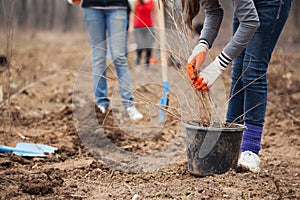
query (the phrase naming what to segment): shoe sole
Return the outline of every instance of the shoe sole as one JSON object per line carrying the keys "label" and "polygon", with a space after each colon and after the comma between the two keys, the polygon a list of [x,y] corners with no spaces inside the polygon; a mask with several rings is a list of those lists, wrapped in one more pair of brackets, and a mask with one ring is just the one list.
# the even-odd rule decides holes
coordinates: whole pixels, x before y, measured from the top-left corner
{"label": "shoe sole", "polygon": [[251,169],[247,166],[240,164],[239,166],[238,164],[237,171],[238,172],[248,172],[259,173],[260,170],[256,171],[249,170]]}

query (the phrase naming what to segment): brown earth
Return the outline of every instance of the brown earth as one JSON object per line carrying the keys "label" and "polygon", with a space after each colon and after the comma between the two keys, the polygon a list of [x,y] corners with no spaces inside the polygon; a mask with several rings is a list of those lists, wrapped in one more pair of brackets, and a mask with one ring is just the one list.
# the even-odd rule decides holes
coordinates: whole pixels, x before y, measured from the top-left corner
{"label": "brown earth", "polygon": [[[0,145],[15,146],[17,142],[41,143],[57,147],[57,151],[46,158],[25,158],[12,154],[0,153],[0,199],[300,199],[300,109],[299,105],[300,97],[299,44],[291,49],[288,42],[276,49],[272,58],[268,75],[270,89],[267,113],[262,145],[263,149],[260,153],[261,161],[261,172],[257,174],[246,172],[241,173],[232,170],[224,174],[204,177],[196,177],[190,174],[187,168],[186,153],[175,161],[152,172],[140,173],[129,173],[115,169],[97,160],[85,147],[78,135],[73,117],[72,97],[75,79],[81,64],[90,50],[86,34],[54,33],[42,33],[19,34],[14,39],[10,75],[4,67],[0,66],[1,85],[4,91],[4,100],[0,106]],[[126,151],[141,153],[150,153],[161,149],[178,134],[180,120],[173,116],[168,116],[167,125],[159,133],[145,139],[136,139],[132,135],[128,136],[123,131],[118,129],[110,111],[105,118],[98,113],[98,119],[105,128],[106,134],[111,141]],[[136,92],[155,94],[154,99],[161,96],[161,88],[154,86],[145,87]],[[229,69],[223,77],[227,87],[229,82]],[[178,103],[175,97],[171,96],[170,104],[176,107]],[[10,101],[6,101],[9,84],[11,97]],[[148,124],[150,120],[147,114],[145,119],[142,123]],[[144,105],[139,104],[139,108],[145,113]]]}

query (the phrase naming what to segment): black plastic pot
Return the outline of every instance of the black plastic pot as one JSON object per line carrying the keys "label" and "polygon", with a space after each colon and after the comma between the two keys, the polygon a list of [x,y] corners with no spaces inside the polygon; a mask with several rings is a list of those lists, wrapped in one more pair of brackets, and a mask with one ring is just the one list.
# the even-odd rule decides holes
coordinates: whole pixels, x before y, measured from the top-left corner
{"label": "black plastic pot", "polygon": [[188,170],[193,174],[199,176],[204,176],[218,174],[222,174],[232,169],[236,170],[240,150],[240,146],[243,132],[245,126],[237,124],[233,124],[230,128],[225,125],[222,128],[219,123],[215,123],[213,127],[203,127],[198,125],[200,124],[194,121],[191,121],[184,124],[187,134],[186,138],[187,146],[188,166]]}

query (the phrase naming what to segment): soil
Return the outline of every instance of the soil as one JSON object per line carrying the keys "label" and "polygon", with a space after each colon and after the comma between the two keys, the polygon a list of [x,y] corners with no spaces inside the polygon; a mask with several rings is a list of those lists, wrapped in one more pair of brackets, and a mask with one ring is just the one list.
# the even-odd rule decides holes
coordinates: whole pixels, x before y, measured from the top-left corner
{"label": "soil", "polygon": [[[4,65],[0,67],[1,84],[4,92],[3,100],[0,104],[0,144],[13,147],[19,142],[40,143],[59,148],[54,154],[50,154],[45,158],[36,157],[32,158],[18,156],[12,153],[0,153],[0,199],[185,199],[300,199],[300,77],[299,65],[300,61],[299,44],[290,49],[290,42],[283,43],[273,54],[268,75],[269,81],[269,96],[265,127],[262,142],[262,149],[260,153],[261,163],[261,171],[257,174],[246,172],[238,172],[231,170],[223,174],[201,177],[194,176],[188,171],[185,151],[170,163],[153,170],[143,171],[132,171],[113,167],[93,154],[83,141],[74,118],[74,105],[72,99],[74,85],[79,68],[90,49],[87,34],[83,33],[32,32],[19,34],[14,38],[14,42],[9,75]],[[114,114],[123,116],[122,112],[113,110],[103,115],[96,110],[97,119],[104,133],[110,141],[121,149],[136,154],[150,154],[161,150],[180,133],[181,124],[178,109],[179,100],[171,92],[170,97],[170,112],[167,116],[165,126],[158,131],[147,137],[136,137],[119,128],[115,119]],[[154,85],[146,85],[134,93],[149,94],[150,101],[161,97],[162,93],[161,87]],[[152,122],[147,110],[142,101],[136,106],[145,114],[145,118],[136,130],[137,134],[143,133],[143,127]],[[95,110],[94,106],[89,106],[79,115],[88,118]],[[226,70],[223,79],[228,90],[230,80],[230,70]],[[12,97],[7,101],[8,92]],[[177,149],[183,148],[181,143]]]}

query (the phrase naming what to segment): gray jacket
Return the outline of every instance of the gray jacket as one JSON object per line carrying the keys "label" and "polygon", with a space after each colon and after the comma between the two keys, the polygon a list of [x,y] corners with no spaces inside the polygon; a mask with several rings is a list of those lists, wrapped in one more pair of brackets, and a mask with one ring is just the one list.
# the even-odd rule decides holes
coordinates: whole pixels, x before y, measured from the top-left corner
{"label": "gray jacket", "polygon": [[[260,24],[258,15],[253,0],[232,0],[233,2],[234,10],[239,21],[239,26],[237,30],[234,34],[230,42],[226,46],[223,51],[232,59],[236,58],[245,48],[248,43],[253,36]],[[219,0],[201,0],[201,4],[205,11],[205,19],[203,29],[199,38],[207,41],[210,47],[211,47],[219,31],[223,17],[223,10],[221,4]]]}

